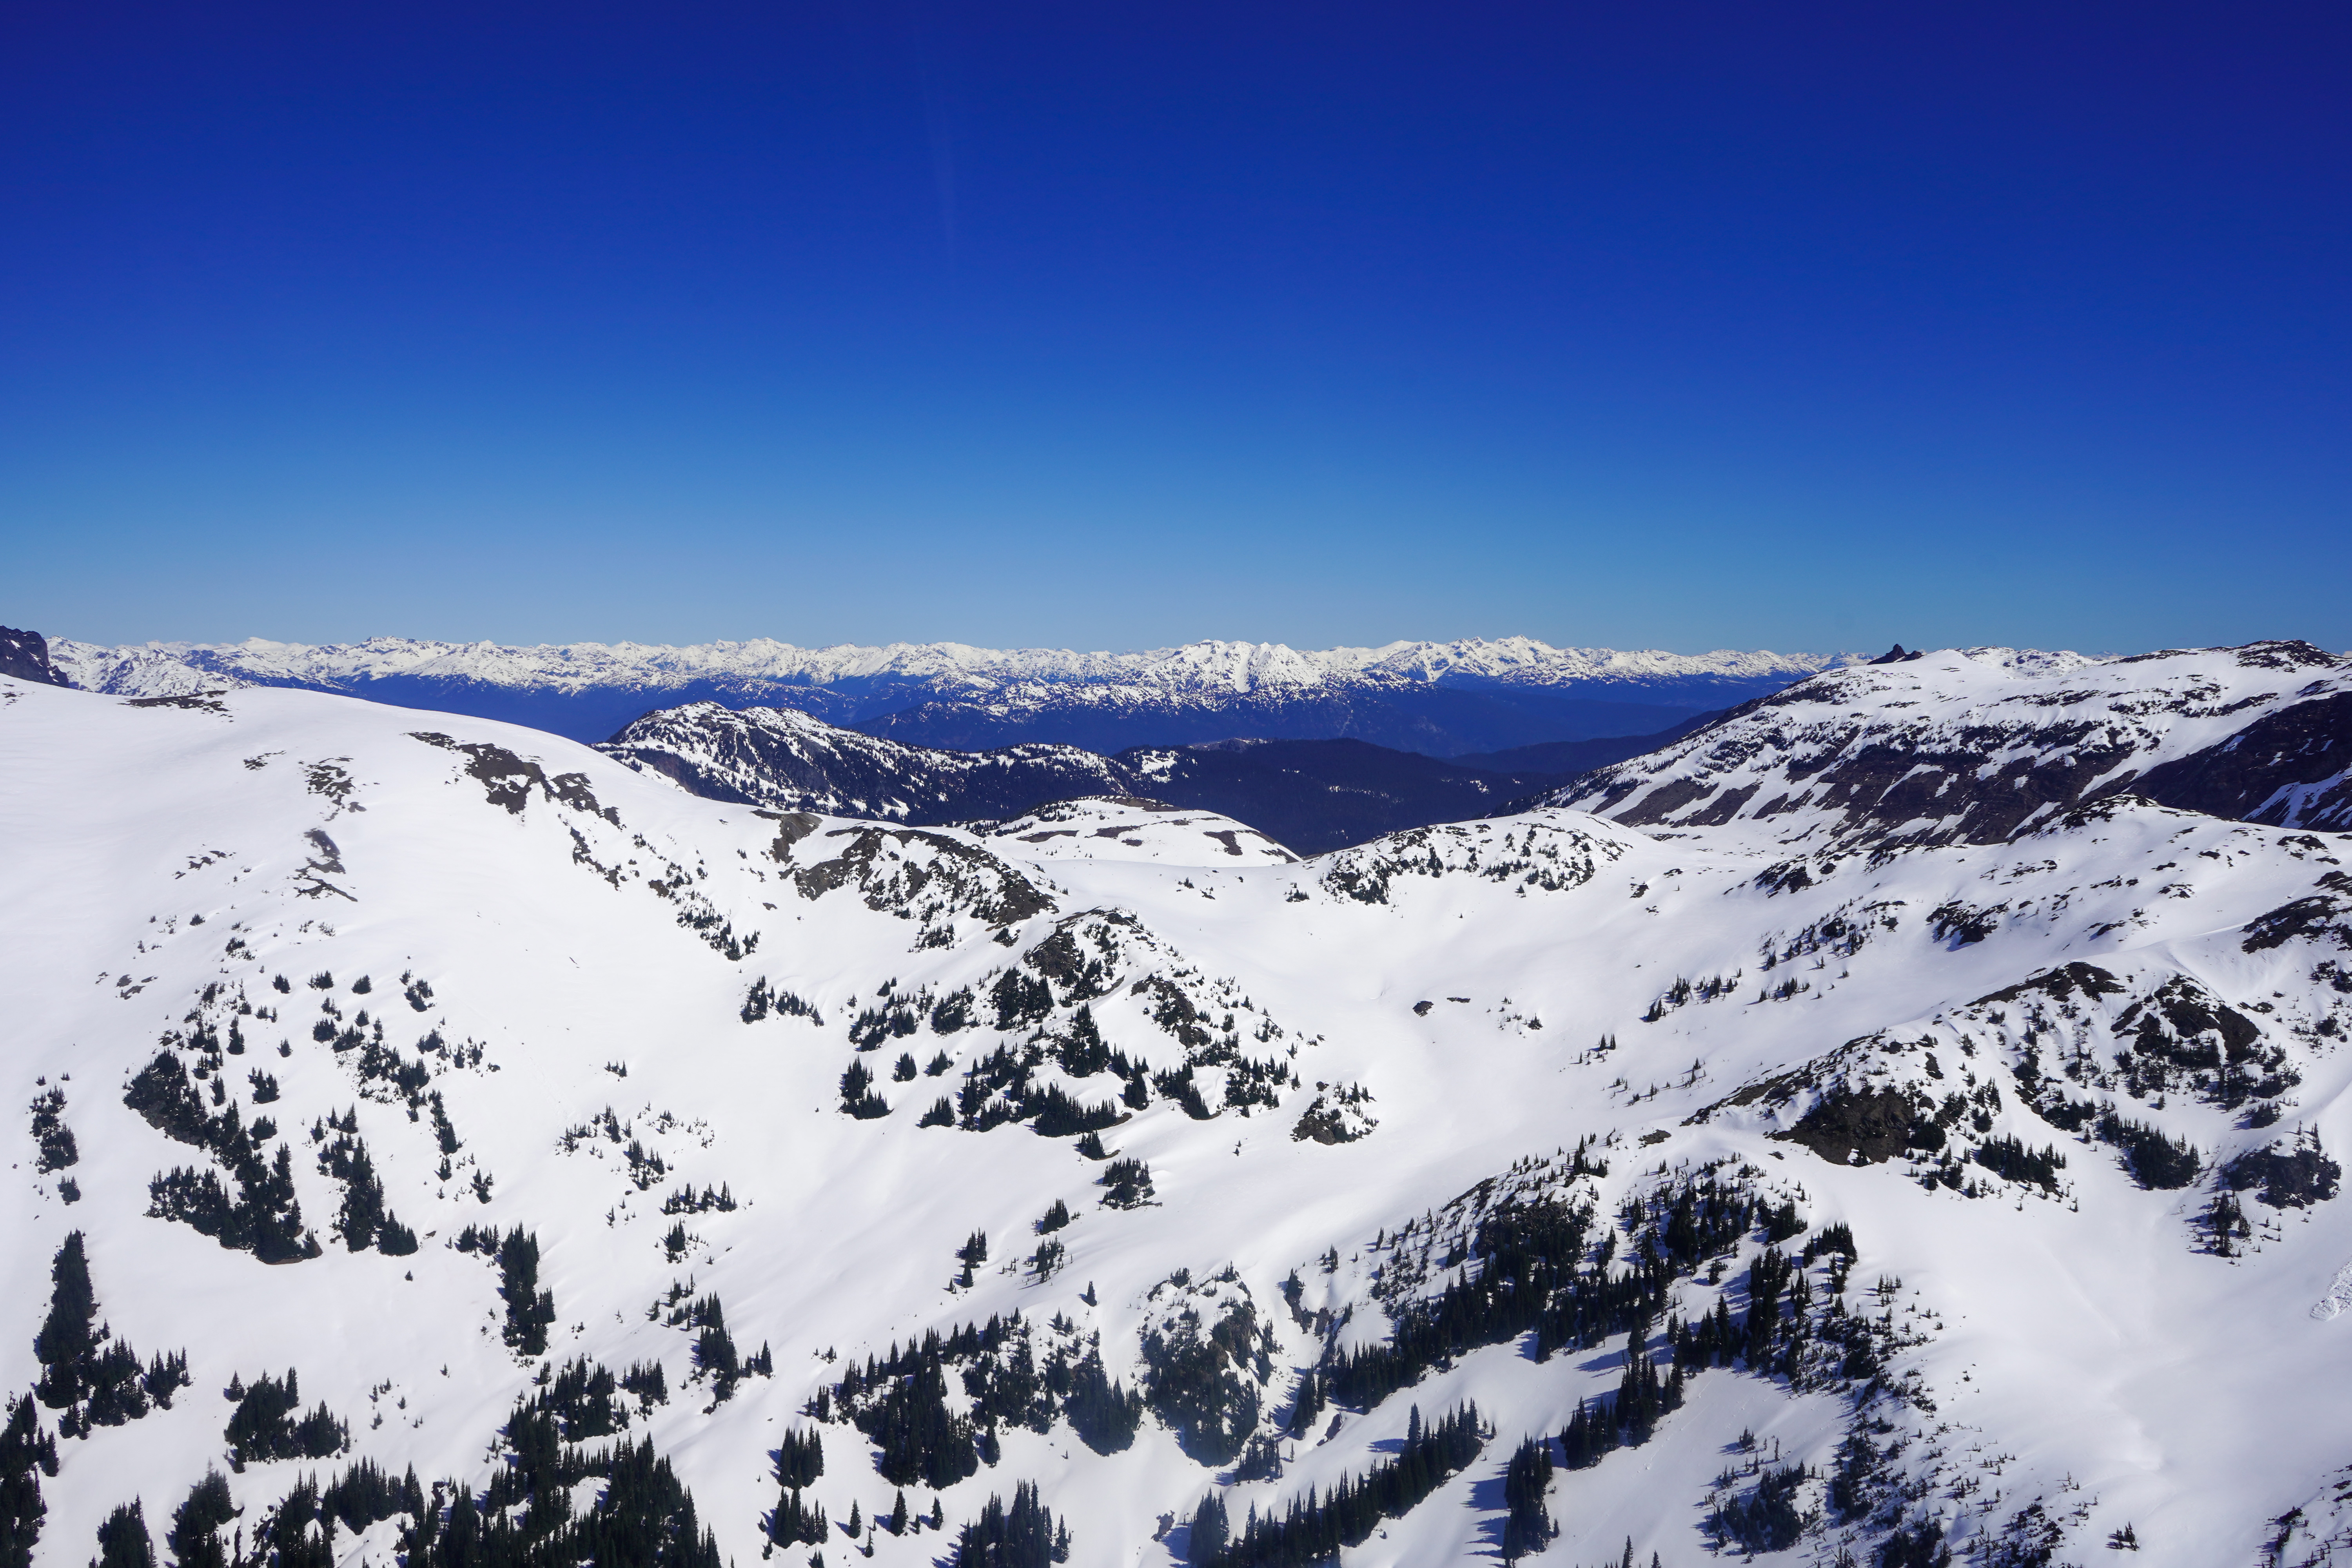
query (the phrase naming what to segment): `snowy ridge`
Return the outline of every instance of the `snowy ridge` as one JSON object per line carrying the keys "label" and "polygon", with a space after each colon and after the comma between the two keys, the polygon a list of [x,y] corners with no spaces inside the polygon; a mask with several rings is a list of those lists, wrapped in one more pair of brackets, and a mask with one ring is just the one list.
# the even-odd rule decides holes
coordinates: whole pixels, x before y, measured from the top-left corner
{"label": "snowy ridge", "polygon": [[[0,679],[0,896],[13,962],[0,971],[17,1098],[0,1395],[46,1387],[24,1468],[46,1500],[33,1560],[79,1567],[112,1509],[138,1495],[157,1543],[209,1467],[279,1568],[321,1540],[301,1489],[380,1466],[395,1495],[331,1537],[336,1564],[447,1562],[449,1534],[492,1518],[564,1561],[570,1527],[619,1510],[615,1449],[647,1439],[714,1539],[665,1560],[937,1563],[1028,1483],[1083,1564],[1281,1562],[1270,1532],[1313,1488],[1346,1568],[1493,1560],[1696,1563],[1737,1550],[1767,1563],[2089,1563],[2116,1539],[2153,1565],[2327,1560],[2352,1419],[2326,1377],[2347,1322],[2314,1315],[2352,1255],[2338,1154],[2352,1133],[2352,837],[2107,796],[2041,816],[1997,842],[1883,835],[1874,853],[1793,857],[1742,826],[1643,827],[1559,806],[1408,832],[1301,863],[1188,812],[1091,798],[975,831],[711,801],[545,733],[288,689],[131,700]],[[79,1233],[100,1319],[163,1393],[133,1398],[102,1364],[44,1362],[52,1266]],[[291,1369],[324,1416],[272,1450],[256,1390]],[[244,1237],[197,1201],[205,1172],[239,1196]],[[559,1375],[576,1357],[632,1381],[607,1397]]]}
{"label": "snowy ridge", "polygon": [[1990,648],[1948,650],[1816,675],[1647,755],[1594,771],[1548,798],[1631,824],[1836,852],[1853,842],[1999,842],[2088,801],[2129,791],[2166,804],[2284,826],[2352,826],[2352,659],[2300,642],[2273,642],[2105,659]]}
{"label": "snowy ridge", "polygon": [[667,777],[690,792],[706,797],[826,814],[928,822],[1015,813],[1041,802],[1087,795],[1124,793],[1132,785],[1128,769],[1107,758],[1071,746],[1020,746],[977,753],[908,746],[835,726],[790,709],[757,708],[736,710],[706,702],[656,711],[635,721],[598,750],[633,768]]}
{"label": "snowy ridge", "polygon": [[235,644],[161,643],[111,647],[62,639],[51,643],[51,656],[78,687],[122,696],[175,695],[205,684],[337,687],[394,676],[573,690],[604,684],[661,691],[692,680],[725,680],[751,692],[770,686],[823,686],[888,676],[936,684],[940,690],[1000,694],[1007,701],[1033,700],[1037,687],[1070,685],[1131,687],[1167,691],[1246,693],[1363,682],[1405,685],[1471,679],[1504,684],[1625,683],[1694,676],[1785,682],[1852,658],[1723,650],[1703,655],[1552,647],[1529,638],[1393,642],[1381,647],[1298,650],[1280,645],[1214,640],[1133,653],[985,649],[952,643],[803,648],[768,638],[683,647],[593,643],[520,647],[388,637],[317,647],[252,638]]}
{"label": "snowy ridge", "polygon": [[651,709],[704,701],[795,709],[907,742],[972,750],[1034,742],[1076,744],[1101,752],[1251,735],[1315,738],[1347,735],[1438,756],[1566,739],[1655,733],[1699,711],[1722,709],[1841,661],[1822,656],[1725,652],[1696,656],[1553,647],[1527,638],[1405,643],[1306,652],[1274,644],[1206,642],[1140,653],[983,649],[951,644],[807,649],[768,640],[679,647],[588,644],[523,648],[385,638],[319,647],[253,640],[233,645],[158,644],[116,649],[65,641],[54,646],[58,667],[82,689],[138,697],[257,686],[293,686],[530,724],[586,742],[603,741]]}

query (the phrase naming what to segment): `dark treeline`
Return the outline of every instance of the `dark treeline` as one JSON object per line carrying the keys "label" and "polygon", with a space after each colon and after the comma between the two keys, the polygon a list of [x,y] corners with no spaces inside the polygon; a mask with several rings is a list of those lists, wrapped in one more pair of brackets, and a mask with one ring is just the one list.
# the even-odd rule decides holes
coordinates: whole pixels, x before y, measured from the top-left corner
{"label": "dark treeline", "polygon": [[1071,1540],[1066,1524],[1059,1524],[1041,1503],[1034,1483],[1018,1482],[1010,1506],[992,1494],[976,1520],[961,1528],[952,1561],[954,1568],[1049,1568],[1050,1564],[1068,1562]]}
{"label": "dark treeline", "polygon": [[[174,1512],[165,1541],[179,1568],[332,1568],[337,1525],[353,1531],[394,1516],[405,1516],[396,1548],[410,1568],[575,1568],[583,1563],[645,1568],[722,1568],[716,1540],[698,1521],[691,1498],[648,1441],[583,1445],[576,1439],[616,1433],[629,1418],[614,1391],[646,1377],[616,1379],[605,1369],[580,1360],[558,1373],[543,1366],[536,1393],[519,1402],[503,1432],[506,1462],[480,1494],[457,1482],[421,1486],[413,1470],[397,1481],[364,1458],[325,1485],[306,1476],[242,1538],[229,1533],[239,1520],[225,1477],[208,1472]],[[571,1490],[591,1478],[605,1482],[593,1505],[575,1511]],[[293,1394],[291,1376],[277,1388],[280,1402]]]}
{"label": "dark treeline", "polygon": [[1675,1185],[1637,1205],[1639,1233],[1621,1271],[1610,1268],[1612,1232],[1599,1258],[1585,1266],[1595,1215],[1591,1209],[1549,1198],[1500,1205],[1481,1221],[1462,1261],[1480,1264],[1447,1284],[1436,1299],[1405,1310],[1389,1342],[1333,1357],[1317,1371],[1299,1405],[1308,1420],[1327,1400],[1369,1408],[1454,1355],[1533,1331],[1539,1360],[1563,1348],[1590,1346],[1662,1315],[1673,1282],[1707,1257],[1728,1250],[1759,1223],[1759,1206],[1741,1185],[1718,1181],[1710,1173]]}
{"label": "dark treeline", "polygon": [[[940,1489],[975,1473],[981,1462],[994,1463],[997,1428],[1009,1426],[1045,1433],[1058,1415],[1067,1419],[1079,1438],[1097,1453],[1118,1452],[1131,1445],[1141,1420],[1143,1398],[1107,1376],[1097,1340],[1057,1339],[1040,1365],[1027,1321],[1017,1314],[963,1325],[944,1336],[935,1330],[902,1348],[894,1342],[887,1355],[848,1363],[841,1380],[810,1404],[811,1415],[830,1420],[835,1406],[878,1447],[877,1471],[898,1486],[922,1484]],[[971,1402],[970,1415],[957,1415],[948,1405],[950,1370]],[[1056,1317],[1055,1329],[1074,1337],[1076,1327]]]}
{"label": "dark treeline", "polygon": [[1233,1539],[1219,1551],[1204,1553],[1197,1542],[1191,1560],[1208,1568],[1302,1568],[1332,1561],[1341,1548],[1367,1541],[1383,1519],[1401,1517],[1479,1456],[1486,1435],[1475,1404],[1465,1404],[1424,1430],[1415,1406],[1406,1440],[1397,1455],[1355,1478],[1343,1480],[1320,1498],[1312,1490],[1292,1500],[1282,1516],[1251,1514]]}

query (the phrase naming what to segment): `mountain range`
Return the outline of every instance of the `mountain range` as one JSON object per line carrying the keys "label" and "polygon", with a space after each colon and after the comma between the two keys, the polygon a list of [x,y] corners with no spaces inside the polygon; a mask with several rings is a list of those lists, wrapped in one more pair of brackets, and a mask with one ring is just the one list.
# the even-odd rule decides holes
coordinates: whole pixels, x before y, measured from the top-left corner
{"label": "mountain range", "polygon": [[589,742],[604,740],[650,710],[699,702],[789,709],[906,744],[973,750],[1041,742],[1104,752],[1234,738],[1350,739],[1436,755],[1663,731],[1704,710],[1727,707],[1854,658],[1723,651],[1698,656],[1554,647],[1528,638],[1392,643],[1381,647],[1300,651],[1276,644],[1204,642],[1139,654],[983,649],[951,643],[807,649],[764,639],[681,647],[592,644],[521,647],[390,638],[317,647],[251,639],[237,644],[104,647],[60,638],[50,645],[54,665],[79,689],[131,697],[284,686],[520,723]]}
{"label": "mountain range", "polygon": [[[655,712],[634,721],[598,750],[706,798],[922,826],[1001,818],[1056,800],[1090,795],[1139,795],[1235,819],[1302,853],[1320,853],[1412,826],[1485,815],[1510,801],[1566,782],[1567,773],[1487,771],[1349,740],[1244,740],[1177,747],[1138,747],[1108,757],[1075,747],[1035,743],[974,752],[915,746],[835,727],[796,710],[699,704]],[[1612,758],[1646,750],[1664,736],[1570,743]]]}
{"label": "mountain range", "polygon": [[690,706],[605,751],[515,725],[261,685],[119,696],[43,681],[28,643],[0,674],[0,1003],[18,1096],[0,1230],[0,1545],[13,1563],[446,1568],[497,1563],[1277,1564],[1845,1563],[1878,1568],[2330,1563],[2352,1549],[2352,1413],[2332,1387],[2352,1300],[2352,1224],[2338,1152],[2352,1135],[2352,836],[2342,831],[2345,658],[2278,641],[2115,659],[1971,648],[1820,671],[1650,751],[1482,812],[1317,855],[1207,809],[1130,791],[1150,759],[1032,757],[1037,785],[1083,793],[928,826],[906,819],[961,788],[911,748],[859,745],[793,716]]}

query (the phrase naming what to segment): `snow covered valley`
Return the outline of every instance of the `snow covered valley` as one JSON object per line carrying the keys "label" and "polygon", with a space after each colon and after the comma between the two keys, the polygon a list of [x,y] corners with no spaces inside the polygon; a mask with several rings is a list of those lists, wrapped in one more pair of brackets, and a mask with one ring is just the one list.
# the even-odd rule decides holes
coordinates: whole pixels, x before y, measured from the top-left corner
{"label": "snow covered valley", "polygon": [[[2340,1196],[2352,984],[2352,837],[2277,812],[2242,821],[2096,785],[2219,743],[2199,717],[2079,765],[2066,794],[2000,823],[1822,804],[1744,818],[1827,752],[1759,739],[1620,764],[1626,783],[1714,770],[1634,824],[1646,792],[1603,793],[1297,860],[1238,824],[1100,801],[973,827],[913,827],[710,801],[546,732],[282,688],[125,698],[0,680],[0,995],[13,1088],[0,1541],[11,1562],[223,1563],[1701,1563],[1717,1554],[1822,1564],[2293,1563],[2352,1555],[2352,1407],[2331,1380],[2352,1363],[2352,1221]],[[1814,677],[1872,738],[1948,698],[1953,733],[2015,662],[1946,657]],[[2344,674],[2202,650],[2168,701],[2199,712]],[[2074,729],[1970,763],[1990,779],[2018,754],[2085,756]],[[1740,768],[1740,805],[1708,822],[1705,784]],[[2087,692],[2101,675],[2027,671]]]}

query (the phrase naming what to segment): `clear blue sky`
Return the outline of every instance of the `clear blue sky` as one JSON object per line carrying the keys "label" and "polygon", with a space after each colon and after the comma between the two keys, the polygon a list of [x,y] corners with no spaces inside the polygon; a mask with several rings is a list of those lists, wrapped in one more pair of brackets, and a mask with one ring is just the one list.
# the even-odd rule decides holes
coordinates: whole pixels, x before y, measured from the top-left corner
{"label": "clear blue sky", "polygon": [[1325,643],[1523,633],[1566,644],[1801,648],[1990,641],[2111,649],[2293,635],[2352,647],[2350,14],[2340,5],[1608,5],[992,4],[147,5],[91,3],[10,7],[0,39],[0,620],[79,637],[934,640],[1132,648],[1212,636]]}

